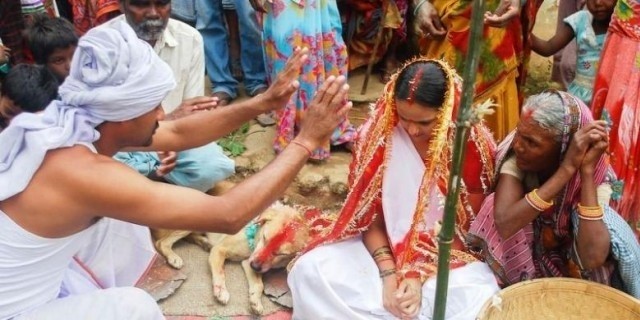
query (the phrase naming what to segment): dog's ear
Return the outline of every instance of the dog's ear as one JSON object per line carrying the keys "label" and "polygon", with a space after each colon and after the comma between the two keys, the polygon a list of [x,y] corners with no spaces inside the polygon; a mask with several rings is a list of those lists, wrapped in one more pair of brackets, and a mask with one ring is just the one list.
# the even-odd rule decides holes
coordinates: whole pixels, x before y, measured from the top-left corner
{"label": "dog's ear", "polygon": [[260,225],[264,225],[264,223],[270,220],[272,220],[277,213],[278,212],[274,210],[270,208],[261,213],[257,220],[257,223]]}

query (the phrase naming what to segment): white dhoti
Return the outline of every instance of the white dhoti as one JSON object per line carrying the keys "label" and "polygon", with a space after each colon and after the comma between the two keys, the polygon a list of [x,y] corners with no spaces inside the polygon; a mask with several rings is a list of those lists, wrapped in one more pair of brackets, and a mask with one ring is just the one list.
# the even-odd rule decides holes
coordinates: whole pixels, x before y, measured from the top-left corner
{"label": "white dhoti", "polygon": [[[382,299],[383,291],[378,268],[359,237],[316,248],[305,254],[296,262],[288,276],[288,282],[293,298],[293,319],[330,319],[334,320],[377,319],[392,319],[396,318],[384,308]],[[446,319],[466,320],[475,318],[482,306],[499,288],[492,272],[485,263],[476,262],[450,271],[446,315]],[[432,319],[436,282],[434,277],[423,284],[421,309],[417,319]]]}
{"label": "white dhoti", "polygon": [[12,320],[58,320],[62,319],[75,320],[121,319],[136,320],[149,320],[164,319],[162,313],[154,299],[148,294],[144,290],[132,287],[125,287],[121,288],[113,288],[96,291],[86,294],[70,296],[65,298],[54,300],[32,311],[23,313]]}
{"label": "white dhoti", "polygon": [[152,242],[150,231],[148,227],[108,218],[104,218],[99,221],[86,245],[80,252],[76,254],[63,280],[60,297],[85,293],[101,289],[117,287],[135,286],[148,271],[157,255]]}

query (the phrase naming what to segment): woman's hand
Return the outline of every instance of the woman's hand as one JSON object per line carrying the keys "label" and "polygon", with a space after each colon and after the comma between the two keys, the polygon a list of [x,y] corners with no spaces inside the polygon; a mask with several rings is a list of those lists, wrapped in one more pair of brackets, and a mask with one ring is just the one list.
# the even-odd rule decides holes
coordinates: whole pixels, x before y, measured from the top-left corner
{"label": "woman's hand", "polygon": [[600,141],[607,140],[606,125],[606,121],[595,121],[587,125],[580,129],[574,134],[564,159],[561,164],[562,167],[570,170],[570,172],[575,172],[582,167],[583,162],[588,150],[595,144]]}
{"label": "woman's hand", "polygon": [[397,280],[395,276],[389,276],[382,278],[383,284],[383,304],[384,308],[396,317],[400,318],[402,317],[402,313],[399,307],[398,300],[396,297],[397,293],[398,285]]}
{"label": "woman's hand", "polygon": [[608,142],[608,134],[606,130],[606,123],[603,121],[595,121],[594,129],[590,131],[590,136],[593,141],[588,149],[585,154],[580,168],[582,172],[588,171],[592,173],[597,163],[602,155],[607,149],[609,145]]}
{"label": "woman's hand", "polygon": [[492,27],[502,28],[506,27],[509,22],[520,14],[520,0],[501,0],[501,1],[497,9],[493,12],[487,11],[484,16],[486,24]]}
{"label": "woman's hand", "polygon": [[446,29],[441,21],[437,11],[433,5],[429,1],[425,1],[427,2],[422,3],[416,12],[415,21],[416,34],[420,35],[424,35],[424,37],[431,39],[440,39],[444,38],[447,33]]}
{"label": "woman's hand", "polygon": [[396,292],[396,298],[401,314],[401,319],[411,319],[415,318],[420,310],[422,298],[422,284],[419,278],[408,278],[401,281]]}

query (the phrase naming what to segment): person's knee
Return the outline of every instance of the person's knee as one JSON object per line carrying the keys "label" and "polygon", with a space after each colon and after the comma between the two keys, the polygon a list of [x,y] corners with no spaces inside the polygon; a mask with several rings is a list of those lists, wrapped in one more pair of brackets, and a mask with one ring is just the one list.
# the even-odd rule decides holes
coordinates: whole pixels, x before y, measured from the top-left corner
{"label": "person's knee", "polygon": [[297,260],[293,266],[289,275],[289,281],[314,281],[318,278],[320,270],[319,269],[319,265],[321,265],[318,255],[314,254],[315,253],[313,250],[303,255]]}
{"label": "person's knee", "polygon": [[113,294],[117,295],[121,310],[126,310],[128,320],[129,319],[164,319],[161,311],[157,303],[151,295],[142,289],[134,287],[128,287],[124,288],[116,288]]}

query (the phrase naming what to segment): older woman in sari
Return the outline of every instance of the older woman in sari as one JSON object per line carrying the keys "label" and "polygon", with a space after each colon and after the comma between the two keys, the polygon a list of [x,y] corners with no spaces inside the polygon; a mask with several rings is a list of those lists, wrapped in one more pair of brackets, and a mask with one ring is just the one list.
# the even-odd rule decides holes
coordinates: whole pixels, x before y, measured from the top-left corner
{"label": "older woman in sari", "polygon": [[[349,178],[350,190],[343,208],[336,221],[312,240],[301,257],[293,264],[288,280],[293,295],[294,319],[361,319],[426,318],[431,316],[434,299],[438,249],[437,240],[449,176],[455,127],[452,120],[458,106],[461,82],[455,71],[442,61],[421,59],[411,62],[393,76],[376,104],[372,115],[359,132]],[[456,236],[452,245],[451,268],[447,314],[448,319],[468,319],[474,317],[484,301],[498,290],[496,279],[488,267],[465,247],[464,237],[491,184],[493,157],[495,146],[491,132],[481,123],[472,126],[467,146],[468,154],[463,173],[463,183],[456,214]]]}
{"label": "older woman in sari", "polygon": [[589,110],[580,100],[565,92],[555,91],[532,96],[525,102],[519,125],[500,145],[497,156],[497,183],[494,195],[487,198],[469,232],[469,243],[482,249],[484,257],[505,286],[527,279],[546,277],[573,277],[595,281],[616,287],[636,297],[640,297],[640,248],[629,226],[609,205],[610,199],[619,196],[610,186],[615,182],[605,151],[608,145],[608,133],[605,121],[594,121]]}

